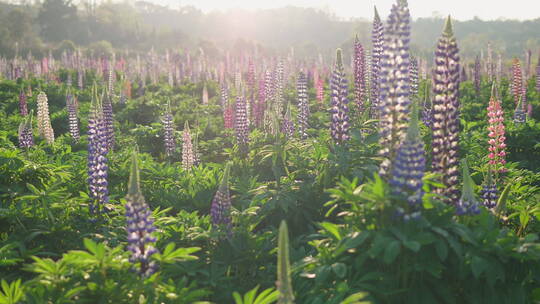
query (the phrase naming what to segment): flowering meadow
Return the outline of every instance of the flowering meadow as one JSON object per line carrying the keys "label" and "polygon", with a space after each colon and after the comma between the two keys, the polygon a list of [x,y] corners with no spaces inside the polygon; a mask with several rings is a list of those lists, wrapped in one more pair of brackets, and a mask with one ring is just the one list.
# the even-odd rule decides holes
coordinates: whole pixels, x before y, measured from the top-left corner
{"label": "flowering meadow", "polygon": [[462,57],[452,18],[448,17],[428,57],[411,49],[411,14],[406,0],[397,0],[388,12],[374,10],[369,44],[356,37],[350,49],[335,48],[333,56],[301,57],[291,51],[275,56],[252,50],[207,54],[201,49],[175,49],[134,52],[119,50],[106,54],[87,52],[80,48],[66,49],[59,54],[0,56],[0,304],[31,303],[230,303],[242,304],[465,303],[540,303],[540,55],[540,50],[526,51],[526,58],[504,56],[494,44],[478,45],[478,56]]}

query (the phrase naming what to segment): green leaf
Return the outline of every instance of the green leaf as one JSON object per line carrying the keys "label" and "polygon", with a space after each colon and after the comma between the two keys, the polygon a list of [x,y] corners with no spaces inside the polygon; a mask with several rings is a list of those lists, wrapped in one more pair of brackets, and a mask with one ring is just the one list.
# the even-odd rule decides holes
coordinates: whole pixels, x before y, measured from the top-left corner
{"label": "green leaf", "polygon": [[343,263],[335,263],[331,265],[332,269],[337,276],[341,279],[342,279],[345,277],[347,270],[346,265]]}
{"label": "green leaf", "polygon": [[332,234],[337,240],[341,240],[342,238],[341,234],[340,233],[338,225],[328,222],[324,222],[320,223],[320,225],[323,229]]}
{"label": "green leaf", "polygon": [[404,240],[403,245],[414,252],[418,252],[420,250],[421,246],[421,244],[415,241],[405,241]]}
{"label": "green leaf", "polygon": [[389,243],[384,252],[383,261],[387,264],[389,264],[393,262],[399,254],[401,249],[400,241],[394,240]]}
{"label": "green leaf", "polygon": [[474,256],[471,261],[471,268],[474,276],[478,279],[479,277],[488,267],[489,266],[486,260],[478,256]]}
{"label": "green leaf", "polygon": [[435,246],[436,252],[440,260],[442,261],[446,260],[446,259],[448,255],[448,247],[445,241],[441,240],[437,240],[435,243]]}

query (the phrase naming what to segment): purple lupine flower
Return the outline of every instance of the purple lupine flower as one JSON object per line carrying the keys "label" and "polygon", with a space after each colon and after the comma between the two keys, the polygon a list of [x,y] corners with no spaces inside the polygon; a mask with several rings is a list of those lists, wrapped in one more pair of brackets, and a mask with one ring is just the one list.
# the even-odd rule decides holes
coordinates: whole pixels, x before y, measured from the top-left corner
{"label": "purple lupine flower", "polygon": [[490,209],[492,209],[496,206],[498,198],[498,193],[497,186],[494,179],[493,180],[492,174],[491,167],[488,172],[487,176],[482,187],[481,195],[483,203],[484,206]]}
{"label": "purple lupine flower", "polygon": [[139,182],[139,173],[137,153],[133,152],[132,161],[128,192],[126,196],[126,229],[127,233],[128,249],[131,253],[129,261],[136,265],[138,273],[145,278],[156,272],[158,264],[150,258],[159,251],[153,245],[157,239],[151,235],[156,229],[153,220],[151,216],[151,212],[141,192]]}
{"label": "purple lupine flower", "polygon": [[68,114],[69,125],[69,129],[71,137],[73,138],[75,142],[78,142],[80,138],[80,134],[79,130],[77,114],[77,105],[74,97],[71,93],[70,89],[68,87],[68,91],[66,95],[66,102]]}
{"label": "purple lupine flower", "polygon": [[521,100],[521,99],[523,91],[523,81],[521,65],[519,59],[515,58],[514,57],[512,68],[512,82],[511,86],[512,92],[516,106]]}
{"label": "purple lupine flower", "polygon": [[220,99],[220,103],[223,111],[224,110],[227,108],[227,107],[229,103],[229,97],[227,87],[225,83],[224,82],[221,86],[220,90],[221,92]]}
{"label": "purple lupine flower", "polygon": [[291,115],[289,106],[287,106],[287,109],[283,119],[282,124],[281,132],[285,134],[287,138],[292,138],[294,135],[294,130],[295,132],[294,125]]}
{"label": "purple lupine flower", "polygon": [[237,143],[240,148],[240,151],[244,154],[248,152],[249,136],[249,128],[247,119],[246,106],[245,100],[243,96],[238,96],[236,100],[234,125],[236,134]]}
{"label": "purple lupine flower", "polygon": [[164,139],[165,151],[168,158],[172,158],[175,153],[176,149],[176,142],[174,136],[174,124],[170,106],[170,99],[167,104],[167,108],[162,120],[164,133]]}
{"label": "purple lupine flower", "polygon": [[102,105],[103,117],[103,122],[105,127],[106,147],[109,152],[113,149],[115,141],[114,132],[114,128],[113,111],[110,92],[104,95],[104,101]]}
{"label": "purple lupine flower", "polygon": [[474,85],[476,94],[478,97],[480,93],[481,77],[481,64],[479,56],[476,56],[474,65],[473,78]]}
{"label": "purple lupine flower", "polygon": [[464,159],[462,162],[463,170],[463,185],[461,198],[459,200],[456,205],[456,215],[474,215],[480,213],[479,203],[475,197],[473,190],[474,182],[470,176],[468,167],[467,163]]}
{"label": "purple lupine flower", "polygon": [[193,167],[194,163],[194,154],[192,141],[191,136],[191,134],[188,121],[186,119],[183,132],[182,153],[182,166],[185,171],[189,170]]}
{"label": "purple lupine flower", "polygon": [[19,147],[22,148],[29,148],[33,146],[34,145],[33,132],[32,121],[33,111],[31,111],[30,114],[25,116],[23,120],[20,124],[19,126],[18,133]]}
{"label": "purple lupine flower", "polygon": [[21,115],[24,116],[28,115],[27,100],[26,94],[25,94],[23,89],[21,87],[21,90],[19,96],[19,106]]}
{"label": "purple lupine flower", "polygon": [[331,97],[331,135],[335,143],[339,145],[345,143],[349,138],[349,134],[348,97],[347,99],[348,91],[348,87],[343,65],[341,48],[336,50],[336,59],[331,81],[331,88],[332,92]]}
{"label": "purple lupine flower", "polygon": [[464,82],[468,80],[468,78],[466,68],[464,65],[461,70],[460,78],[460,82]]}
{"label": "purple lupine flower", "polygon": [[437,189],[436,192],[447,197],[446,203],[454,203],[459,199],[458,178],[459,117],[459,101],[458,97],[459,83],[459,50],[454,36],[450,17],[448,17],[443,33],[438,42],[435,54],[435,68],[433,76],[433,94],[434,94],[432,115],[433,119],[432,154],[432,164],[433,172],[438,173],[442,176],[442,183],[447,187]]}
{"label": "purple lupine flower", "polygon": [[366,88],[365,77],[366,73],[365,68],[365,64],[364,49],[359,40],[357,34],[354,43],[354,68],[354,75],[355,97],[356,105],[359,111],[363,113],[364,107],[364,103],[366,96]]}
{"label": "purple lupine flower", "polygon": [[423,185],[423,179],[425,168],[425,157],[424,144],[419,134],[417,114],[417,110],[415,106],[413,109],[413,117],[410,122],[406,137],[399,147],[393,164],[391,178],[389,183],[392,187],[394,193],[407,198],[408,206],[404,208],[398,206],[398,214],[402,216],[404,220],[414,219],[420,217],[420,207],[422,204],[422,200],[424,193],[422,189]]}
{"label": "purple lupine flower", "polygon": [[305,139],[308,137],[307,133],[309,114],[309,109],[307,89],[307,80],[304,73],[300,72],[297,84],[298,104],[298,131],[300,135],[300,138]]}
{"label": "purple lupine flower", "polygon": [[410,96],[415,96],[418,94],[419,86],[418,64],[418,63],[417,59],[411,56],[410,65],[409,65],[410,85]]}
{"label": "purple lupine flower", "polygon": [[371,80],[370,84],[371,92],[371,118],[379,118],[380,88],[380,83],[379,79],[381,70],[381,61],[383,53],[384,43],[383,25],[380,19],[376,6],[374,9],[374,17],[372,29],[372,43],[371,66]]}
{"label": "purple lupine flower", "polygon": [[90,202],[89,209],[91,215],[96,215],[106,211],[106,205],[109,201],[108,180],[107,147],[106,127],[105,126],[102,109],[95,85],[93,91],[93,96],[90,114],[88,120],[88,153],[87,166]]}
{"label": "purple lupine flower", "polygon": [[385,33],[384,51],[381,59],[380,86],[380,101],[379,105],[380,117],[380,131],[381,137],[380,142],[381,148],[380,153],[384,158],[380,168],[380,174],[385,176],[392,171],[392,163],[395,157],[399,144],[404,140],[409,120],[410,106],[410,84],[409,71],[410,59],[409,55],[410,15],[407,2],[406,0],[399,0],[392,7],[391,12],[388,18]]}
{"label": "purple lupine flower", "polygon": [[229,234],[231,233],[232,225],[231,215],[230,214],[232,205],[230,195],[228,182],[229,178],[230,170],[230,162],[226,165],[221,183],[212,201],[210,211],[212,220],[212,224],[215,229],[223,229]]}
{"label": "purple lupine flower", "polygon": [[278,62],[275,72],[274,79],[274,107],[279,119],[283,114],[284,98],[283,93],[284,95],[284,64],[281,58]]}

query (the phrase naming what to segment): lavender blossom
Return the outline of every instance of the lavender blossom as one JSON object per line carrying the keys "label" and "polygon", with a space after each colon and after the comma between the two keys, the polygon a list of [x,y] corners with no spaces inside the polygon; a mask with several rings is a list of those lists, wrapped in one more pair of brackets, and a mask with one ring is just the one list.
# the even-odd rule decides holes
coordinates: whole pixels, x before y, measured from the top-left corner
{"label": "lavender blossom", "polygon": [[481,75],[481,64],[480,60],[478,56],[476,56],[475,61],[474,68],[473,79],[476,95],[478,96],[480,95]]}
{"label": "lavender blossom", "polygon": [[388,18],[385,33],[385,37],[384,50],[381,62],[380,85],[380,102],[379,106],[380,116],[380,142],[381,148],[380,153],[384,158],[380,168],[380,174],[384,176],[392,172],[392,163],[395,158],[399,144],[404,140],[409,120],[410,106],[410,84],[409,71],[410,59],[409,55],[410,31],[410,17],[407,0],[399,0],[392,7],[391,12]]}
{"label": "lavender blossom", "polygon": [[410,87],[410,96],[415,96],[418,94],[419,86],[418,64],[418,63],[417,59],[411,56],[410,64],[409,66],[410,82],[411,80]]}
{"label": "lavender blossom", "polygon": [[126,227],[128,244],[128,249],[131,253],[129,261],[137,267],[138,273],[143,277],[147,277],[154,273],[158,267],[155,261],[151,261],[151,256],[159,252],[153,245],[157,239],[151,235],[156,229],[153,220],[151,216],[151,212],[141,192],[139,182],[139,173],[137,153],[133,152],[132,161],[128,192],[126,196]]}
{"label": "lavender blossom", "polygon": [[433,172],[438,173],[442,176],[442,183],[447,187],[438,189],[435,191],[447,197],[446,203],[456,202],[459,198],[458,179],[458,158],[459,136],[459,101],[458,97],[459,81],[459,52],[455,38],[453,34],[451,20],[449,16],[442,35],[439,40],[435,54],[435,68],[433,78],[433,124],[432,128],[433,132],[432,147],[433,151],[432,164]]}
{"label": "lavender blossom", "polygon": [[341,49],[336,50],[336,60],[331,81],[331,109],[330,111],[332,116],[331,127],[331,135],[335,143],[338,145],[344,144],[349,138],[349,134],[348,97],[347,99],[348,91],[348,86],[343,66]]}

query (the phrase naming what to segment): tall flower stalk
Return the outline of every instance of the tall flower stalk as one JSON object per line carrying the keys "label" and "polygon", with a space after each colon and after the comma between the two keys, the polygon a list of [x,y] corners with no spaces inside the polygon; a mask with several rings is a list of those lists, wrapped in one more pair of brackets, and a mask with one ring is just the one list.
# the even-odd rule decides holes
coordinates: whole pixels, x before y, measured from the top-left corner
{"label": "tall flower stalk", "polygon": [[349,138],[349,120],[348,97],[347,99],[348,91],[348,87],[343,65],[341,48],[336,51],[336,60],[331,81],[331,89],[332,93],[331,98],[331,135],[335,143],[339,145],[345,143]]}
{"label": "tall flower stalk", "polygon": [[490,168],[483,184],[481,193],[482,203],[486,208],[491,209],[495,208],[497,203],[498,197],[498,192],[497,185],[495,181],[492,176],[492,172],[491,168]]}
{"label": "tall flower stalk", "polygon": [[24,116],[28,115],[27,102],[27,98],[23,88],[21,88],[19,95],[19,105],[20,113],[23,117]]}
{"label": "tall flower stalk", "polygon": [[114,146],[115,141],[114,134],[114,123],[112,103],[111,100],[112,96],[110,90],[104,95],[102,106],[104,123],[105,127],[106,147],[108,151],[112,150]]}
{"label": "tall flower stalk", "polygon": [[304,73],[300,72],[298,79],[297,85],[298,105],[298,131],[301,139],[306,139],[308,135],[307,134],[309,114],[309,109],[307,89],[307,80]]}
{"label": "tall flower stalk", "polygon": [[48,98],[44,92],[40,92],[37,97],[37,117],[38,131],[40,136],[44,137],[48,144],[52,144],[54,141],[54,131],[51,124],[49,113]]}
{"label": "tall flower stalk", "polygon": [[194,154],[192,141],[191,134],[188,121],[186,121],[184,127],[183,134],[182,139],[183,137],[182,150],[182,166],[184,170],[189,170],[193,167],[195,159],[194,158]]}
{"label": "tall flower stalk", "polygon": [[380,154],[385,158],[380,167],[380,175],[386,175],[392,171],[392,162],[394,159],[400,143],[404,140],[409,120],[410,106],[410,83],[409,70],[410,60],[409,53],[410,17],[407,0],[399,0],[392,7],[387,23],[385,34],[384,50],[381,62],[380,85],[380,103],[379,107],[380,115],[380,129],[381,137],[380,141],[381,147]]}
{"label": "tall flower stalk", "polygon": [[488,136],[489,152],[488,156],[489,160],[489,164],[498,174],[506,171],[505,167],[506,162],[505,158],[506,154],[505,150],[506,146],[505,141],[506,137],[505,136],[504,113],[497,92],[497,85],[494,83],[492,88],[490,101],[487,109],[488,113]]}
{"label": "tall flower stalk", "polygon": [[231,201],[229,189],[229,185],[230,163],[227,163],[224,172],[220,185],[212,201],[210,213],[211,213],[212,224],[214,228],[219,230],[223,230],[229,234],[231,233],[232,226],[231,213]]}
{"label": "tall flower stalk", "polygon": [[287,138],[291,138],[294,136],[294,132],[295,130],[290,111],[290,107],[288,104],[286,107],[286,112],[283,118],[281,132],[284,133]]}
{"label": "tall flower stalk", "polygon": [[91,200],[89,207],[89,211],[91,215],[97,215],[107,210],[105,205],[109,203],[108,178],[107,142],[106,131],[101,103],[97,93],[97,90],[94,84],[93,92],[93,96],[90,113],[88,120],[88,155],[87,166],[89,190],[89,196]]}
{"label": "tall flower stalk", "polygon": [[249,135],[249,128],[247,119],[246,106],[245,100],[243,96],[238,96],[236,100],[235,115],[235,127],[237,143],[242,153],[248,153]]}
{"label": "tall flower stalk", "polygon": [[481,62],[479,56],[476,56],[474,66],[473,80],[474,84],[475,91],[477,96],[481,95],[480,94],[481,76]]}
{"label": "tall flower stalk", "polygon": [[381,60],[383,52],[384,40],[383,30],[383,25],[377,10],[375,6],[374,11],[374,18],[372,28],[372,41],[371,64],[371,75],[370,79],[371,99],[370,97],[371,105],[371,118],[379,118],[380,85],[379,79],[381,70]]}
{"label": "tall flower stalk", "polygon": [[513,97],[516,105],[520,102],[523,91],[523,81],[521,65],[519,59],[515,58],[514,57],[512,68],[512,85],[511,85]]}
{"label": "tall flower stalk", "polygon": [[420,136],[418,125],[417,110],[414,106],[412,118],[409,125],[406,137],[399,147],[397,153],[392,170],[391,178],[389,182],[395,194],[401,195],[407,199],[408,205],[406,208],[398,207],[398,213],[405,220],[414,219],[419,217],[424,193],[422,187],[426,161],[425,158],[424,144]]}
{"label": "tall flower stalk", "polygon": [[70,89],[68,87],[68,91],[66,97],[67,109],[68,113],[69,127],[70,134],[76,143],[80,140],[80,133],[78,124],[77,109],[77,105],[75,99],[75,98],[71,93]]}
{"label": "tall flower stalk", "polygon": [[19,147],[22,148],[29,148],[33,146],[34,145],[33,132],[32,121],[33,111],[31,111],[29,115],[26,115],[21,123],[20,123],[18,131],[18,135]]}
{"label": "tall flower stalk", "polygon": [[289,252],[289,241],[287,223],[283,220],[280,225],[279,229],[278,242],[278,246],[277,273],[277,277],[276,286],[279,293],[278,304],[294,304],[294,296],[292,287],[291,272]]}
{"label": "tall flower stalk", "polygon": [[357,34],[354,43],[354,64],[353,71],[355,91],[355,99],[357,108],[361,113],[364,109],[364,104],[366,92],[365,73],[366,75],[365,66],[365,62],[364,49],[359,40]]}
{"label": "tall flower stalk", "polygon": [[172,158],[176,150],[176,142],[174,136],[174,125],[173,118],[170,105],[170,99],[167,104],[167,108],[162,120],[164,135],[164,139],[165,151],[168,158]]}
{"label": "tall flower stalk", "polygon": [[437,192],[447,197],[446,203],[455,202],[459,199],[458,176],[459,114],[459,102],[458,95],[460,71],[459,60],[458,47],[454,36],[450,17],[448,17],[442,36],[439,40],[435,54],[435,69],[433,77],[433,92],[434,96],[432,113],[433,117],[432,156],[432,167],[434,172],[440,174],[445,188],[438,188]]}
{"label": "tall flower stalk", "polygon": [[410,96],[414,96],[418,95],[419,85],[418,64],[418,60],[415,58],[411,56],[410,64],[409,68],[410,80]]}
{"label": "tall flower stalk", "polygon": [[150,258],[159,251],[153,245],[157,239],[151,235],[155,230],[149,207],[140,189],[139,180],[140,180],[139,173],[137,153],[133,152],[132,163],[129,181],[128,192],[126,196],[126,227],[128,244],[128,249],[131,253],[129,261],[134,264],[139,274],[144,277],[148,277],[156,271],[159,266]]}

